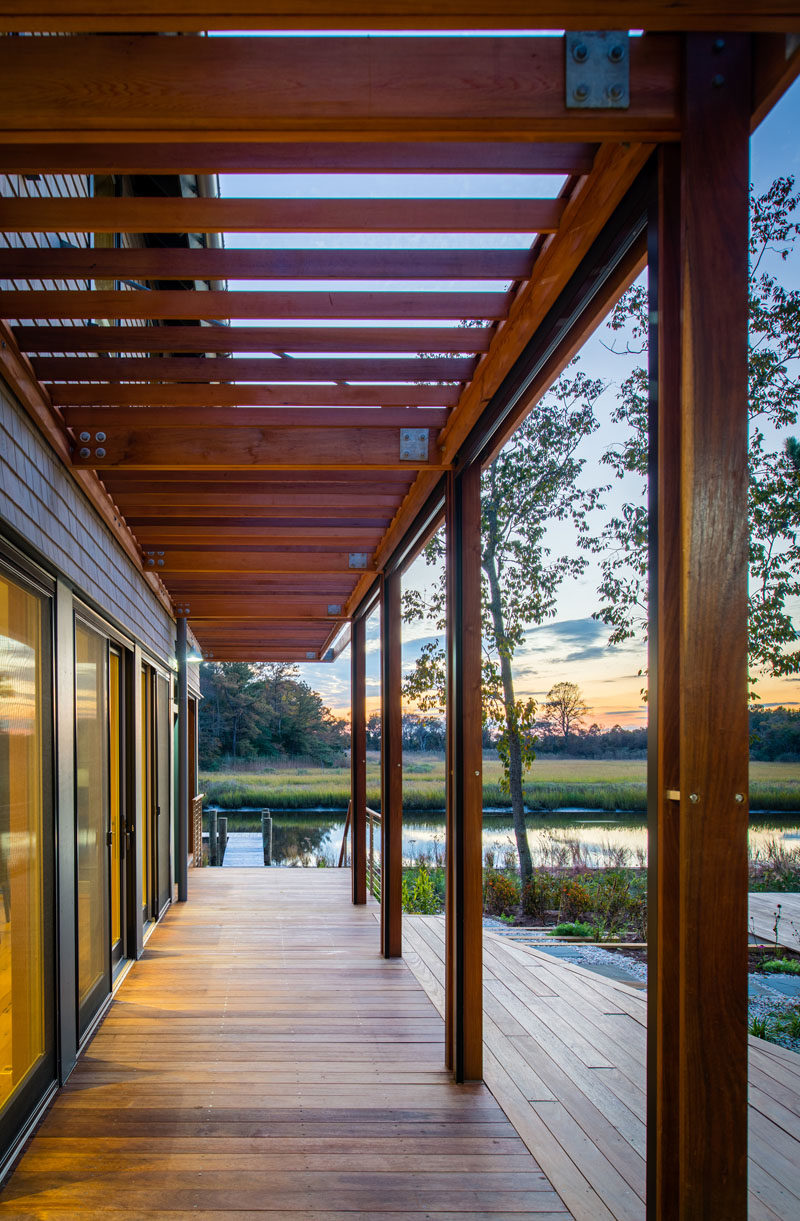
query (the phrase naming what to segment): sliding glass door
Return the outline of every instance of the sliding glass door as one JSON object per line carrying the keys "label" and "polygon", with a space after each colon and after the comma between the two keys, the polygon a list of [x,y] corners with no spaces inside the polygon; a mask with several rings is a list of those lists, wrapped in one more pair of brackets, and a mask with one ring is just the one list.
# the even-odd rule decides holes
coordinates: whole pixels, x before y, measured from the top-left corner
{"label": "sliding glass door", "polygon": [[51,743],[52,737],[52,689],[50,635],[50,597],[0,565],[0,1153],[4,1152],[56,1075],[54,1024],[53,972],[54,905]]}

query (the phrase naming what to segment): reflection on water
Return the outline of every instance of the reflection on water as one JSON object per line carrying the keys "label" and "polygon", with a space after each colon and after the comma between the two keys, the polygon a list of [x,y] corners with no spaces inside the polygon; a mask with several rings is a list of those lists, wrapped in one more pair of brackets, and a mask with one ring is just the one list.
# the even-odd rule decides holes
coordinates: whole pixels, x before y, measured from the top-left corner
{"label": "reflection on water", "polygon": [[[647,863],[647,829],[644,819],[585,816],[528,818],[528,836],[534,864],[571,864],[577,853],[588,865],[621,864],[638,865]],[[276,865],[316,865],[320,860],[329,865],[337,865],[344,831],[344,816],[336,813],[273,810],[273,860]],[[422,859],[443,859],[445,823],[441,814],[417,814],[404,816],[403,835],[403,853],[407,864]],[[795,815],[784,818],[778,816],[751,822],[749,832],[750,854],[764,853],[773,841],[789,850],[800,847],[800,821]],[[516,843],[513,828],[507,815],[484,814],[483,851],[494,855],[495,864],[502,864],[506,853],[516,853]],[[255,822],[239,812],[227,812],[229,830],[234,831]],[[380,836],[376,826],[374,847],[379,848]]]}

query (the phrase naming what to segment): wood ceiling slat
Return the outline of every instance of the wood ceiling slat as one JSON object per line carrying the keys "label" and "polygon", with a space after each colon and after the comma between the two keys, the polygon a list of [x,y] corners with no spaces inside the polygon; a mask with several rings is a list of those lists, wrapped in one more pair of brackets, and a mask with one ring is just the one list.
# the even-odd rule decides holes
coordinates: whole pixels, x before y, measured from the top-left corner
{"label": "wood ceiling slat", "polygon": [[419,232],[553,233],[557,230],[565,206],[562,199],[277,199],[126,197],[21,198],[0,196],[0,229],[7,232],[141,233],[299,232],[320,233],[355,231],[376,233]]}
{"label": "wood ceiling slat", "polygon": [[378,358],[319,360],[306,359],[210,358],[195,357],[129,358],[98,357],[78,358],[45,357],[32,360],[34,372],[43,381],[157,381],[161,382],[222,381],[306,382],[319,381],[352,381],[377,383],[384,381],[464,381],[472,376],[475,366],[474,358],[382,359]]}
{"label": "wood ceiling slat", "polygon": [[[8,40],[0,52],[0,129],[8,142],[30,142],[32,132],[96,142],[107,137],[173,142],[179,133],[196,132],[201,139],[242,139],[247,132],[304,140],[356,138],[357,142],[488,138],[492,141],[528,138],[575,140],[676,138],[679,131],[679,39],[666,36],[631,40],[631,106],[626,110],[567,110],[565,103],[563,45],[547,37],[443,37],[217,38],[187,39],[140,35],[113,37],[95,36],[71,38],[69,56],[56,38]],[[597,29],[597,14],[588,28]]]}
{"label": "wood ceiling slat", "polygon": [[0,144],[0,172],[21,174],[67,172],[141,175],[252,172],[291,173],[304,172],[355,173],[396,172],[409,173],[474,173],[573,174],[590,172],[597,146],[586,143],[552,143],[542,144],[511,142],[350,143],[190,142],[178,140],[172,143],[26,145]]}
{"label": "wood ceiling slat", "polygon": [[[423,0],[401,3],[396,0],[348,0],[346,6],[332,0],[238,0],[224,6],[217,0],[156,0],[108,5],[107,0],[5,0],[0,28],[14,31],[153,30],[173,31],[301,29],[322,30],[357,28],[396,30],[569,28],[576,29],[641,27],[656,30],[718,30],[720,12],[718,0],[612,0],[599,4],[587,0],[505,0],[487,7],[484,0]],[[798,14],[793,0],[770,0],[757,6],[752,0],[726,0],[725,27],[732,30],[782,30],[792,28]]]}
{"label": "wood ceiling slat", "polygon": [[482,352],[488,349],[493,331],[488,327],[388,328],[205,327],[175,326],[123,326],[111,328],[47,326],[13,328],[20,350],[30,353],[83,352],[228,352],[404,352]]}
{"label": "wood ceiling slat", "polygon": [[241,531],[259,527],[270,537],[292,537],[297,533],[320,529],[332,533],[336,529],[340,535],[361,532],[382,535],[391,517],[356,517],[334,518],[326,514],[324,527],[319,525],[320,518],[311,516],[296,516],[285,518],[264,517],[257,514],[251,517],[231,516],[214,513],[204,515],[166,518],[160,515],[142,515],[136,518],[127,517],[128,524],[136,527],[137,538],[141,541],[156,531],[167,531],[162,537],[176,537],[172,530],[183,529],[183,537],[197,529],[213,528],[219,529],[226,525],[229,531]]}
{"label": "wood ceiling slat", "polygon": [[114,319],[269,319],[323,320],[328,319],[498,319],[505,316],[510,300],[509,293],[457,292],[324,292],[310,291],[292,292],[155,290],[151,291],[43,290],[7,291],[0,293],[0,316],[15,319],[101,318]]}
{"label": "wood ceiling slat", "polygon": [[[347,552],[304,551],[294,548],[285,551],[271,550],[262,547],[252,551],[239,551],[229,548],[217,551],[205,550],[165,549],[163,565],[157,570],[165,575],[177,571],[201,573],[301,573],[316,574],[337,573],[351,571]],[[368,559],[367,568],[372,569],[372,564]]]}
{"label": "wood ceiling slat", "polygon": [[69,279],[113,279],[139,281],[190,280],[372,280],[391,279],[424,280],[432,279],[515,280],[527,277],[532,257],[529,250],[247,250],[174,247],[61,249],[13,248],[0,250],[0,279],[38,280]]}
{"label": "wood ceiling slat", "polygon": [[104,431],[133,428],[195,427],[204,428],[259,427],[330,427],[347,428],[360,427],[425,428],[439,431],[447,421],[448,411],[413,408],[300,409],[280,408],[173,408],[167,411],[160,408],[66,408],[63,413],[67,426],[74,429]]}
{"label": "wood ceiling slat", "polygon": [[349,513],[373,509],[396,509],[402,497],[396,494],[356,496],[345,492],[316,494],[299,492],[294,493],[242,492],[227,489],[219,492],[157,492],[112,494],[126,514],[163,513],[171,509],[188,514],[195,510],[205,513],[229,512],[236,516],[242,516],[242,509],[264,512],[269,511],[271,516],[297,515],[300,510],[340,509]]}
{"label": "wood ceiling slat", "polygon": [[[344,486],[361,494],[373,490],[379,490],[386,494],[387,490],[397,488],[405,490],[413,483],[414,472],[383,472],[377,475],[373,472],[354,469],[349,471],[316,472],[274,471],[225,471],[203,476],[203,472],[179,471],[161,472],[156,476],[123,471],[110,471],[104,477],[105,482],[114,487],[138,485],[144,482],[162,488],[167,484],[208,486],[210,482],[223,489],[226,484],[255,484],[259,487],[280,487],[296,490],[306,484],[314,491]],[[358,485],[369,485],[365,489]]]}
{"label": "wood ceiling slat", "polygon": [[373,549],[380,539],[382,531],[378,529],[319,525],[307,527],[250,524],[246,526],[204,525],[179,526],[154,523],[148,526],[138,526],[137,537],[141,543],[149,545],[162,542],[202,543],[222,541],[243,544],[285,540],[301,542],[311,545],[315,542],[324,543],[338,543],[355,551],[362,545]]}
{"label": "wood ceiling slat", "polygon": [[53,405],[61,407],[74,406],[133,406],[166,408],[173,407],[336,407],[431,406],[438,407],[454,405],[462,392],[459,386],[437,385],[420,385],[371,387],[355,385],[272,386],[217,384],[109,384],[52,385],[47,388]]}
{"label": "wood ceiling slat", "polygon": [[232,599],[227,595],[203,594],[184,600],[182,604],[187,605],[191,614],[206,618],[224,617],[229,620],[263,620],[288,618],[293,622],[308,619],[329,623],[344,619],[342,615],[332,616],[327,609],[330,604],[321,596],[313,600],[298,596],[292,600],[288,598],[281,600],[277,597],[261,598],[250,596]]}
{"label": "wood ceiling slat", "polygon": [[88,444],[89,455],[82,458],[79,449],[72,455],[75,468],[104,469],[117,466],[143,470],[187,468],[218,469],[278,469],[288,467],[300,470],[359,467],[378,469],[437,469],[440,465],[434,439],[431,435],[428,458],[401,459],[401,429],[361,428],[349,430],[322,428],[243,428],[224,430],[166,428],[152,431],[124,430],[109,435],[100,447],[106,452],[99,454],[96,443]]}
{"label": "wood ceiling slat", "polygon": [[170,576],[169,585],[184,602],[196,595],[230,596],[237,589],[246,597],[263,598],[276,594],[283,598],[300,597],[322,598],[337,603],[354,588],[358,581],[358,575],[350,573],[326,574],[323,585],[315,575],[299,573],[295,574],[251,574],[243,577],[233,586],[229,577],[225,573],[213,574],[176,573]]}

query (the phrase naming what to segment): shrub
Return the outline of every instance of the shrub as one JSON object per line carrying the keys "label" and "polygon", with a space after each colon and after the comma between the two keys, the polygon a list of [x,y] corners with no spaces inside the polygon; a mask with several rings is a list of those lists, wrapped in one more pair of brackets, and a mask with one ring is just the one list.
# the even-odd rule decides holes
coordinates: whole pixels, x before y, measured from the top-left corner
{"label": "shrub", "polygon": [[800,962],[796,960],[786,959],[772,959],[762,963],[761,968],[764,972],[774,974],[785,974],[800,975]]}
{"label": "shrub", "polygon": [[435,889],[434,882],[430,870],[424,865],[419,865],[412,887],[404,875],[402,882],[402,909],[409,914],[437,914],[441,908],[441,903]]}
{"label": "shrub", "polygon": [[513,879],[502,873],[496,872],[491,872],[486,875],[484,886],[484,908],[487,913],[495,915],[509,914],[520,903],[520,891],[518,883]]}
{"label": "shrub", "polygon": [[594,930],[592,926],[583,922],[565,922],[558,925],[547,934],[553,936],[580,937],[590,937],[594,935]]}
{"label": "shrub", "polygon": [[525,914],[532,917],[542,917],[546,911],[558,908],[560,886],[559,881],[548,873],[540,870],[535,871],[531,879],[525,883],[522,893],[522,909]]}
{"label": "shrub", "polygon": [[562,881],[560,891],[559,915],[564,920],[577,920],[591,910],[593,906],[592,898],[585,884],[578,879],[570,879]]}

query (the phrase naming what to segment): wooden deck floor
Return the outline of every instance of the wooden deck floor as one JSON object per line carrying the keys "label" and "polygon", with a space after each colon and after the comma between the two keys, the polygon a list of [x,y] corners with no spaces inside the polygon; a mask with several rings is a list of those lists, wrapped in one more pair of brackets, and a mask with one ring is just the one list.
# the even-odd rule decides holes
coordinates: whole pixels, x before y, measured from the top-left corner
{"label": "wooden deck floor", "polygon": [[791,893],[775,892],[750,892],[748,900],[750,928],[760,940],[766,943],[774,943],[776,935],[775,930],[775,915],[779,904],[782,911],[777,934],[778,944],[800,952],[800,895]]}
{"label": "wooden deck floor", "polygon": [[455,1087],[442,1069],[443,1025],[436,1010],[405,963],[380,959],[374,909],[351,907],[348,870],[261,869],[192,871],[189,904],[171,909],[119,990],[111,1010],[0,1196],[0,1216],[51,1221],[94,1221],[114,1215],[125,1221],[174,1221],[189,1214],[200,1221],[277,1217],[301,1221],[398,1221],[419,1216],[445,1221],[501,1221],[531,1214],[539,1221],[568,1221],[569,1214],[485,1085]]}
{"label": "wooden deck floor", "polygon": [[[641,993],[531,948],[519,946],[496,934],[484,936],[485,1080],[577,1221],[643,1221],[645,1214],[645,1070],[646,1002]],[[760,1040],[750,1038],[750,1221],[796,1221],[800,1216],[800,1056]],[[443,1001],[443,918],[414,916],[404,918],[404,946],[407,961],[441,1012]]]}

